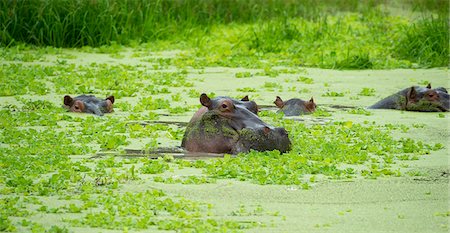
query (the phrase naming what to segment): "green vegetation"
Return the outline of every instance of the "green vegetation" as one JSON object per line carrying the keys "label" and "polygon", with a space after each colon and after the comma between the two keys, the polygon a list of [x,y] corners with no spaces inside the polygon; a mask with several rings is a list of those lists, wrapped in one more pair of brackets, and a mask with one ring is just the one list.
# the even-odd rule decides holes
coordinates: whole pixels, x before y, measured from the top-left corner
{"label": "green vegetation", "polygon": [[368,116],[373,114],[369,111],[363,108],[355,108],[357,109],[352,109],[348,111],[348,113],[353,114],[365,115]]}
{"label": "green vegetation", "polygon": [[249,72],[239,72],[235,74],[235,77],[238,78],[248,78],[253,76],[253,74]]}
{"label": "green vegetation", "polygon": [[376,89],[370,88],[366,88],[366,87],[362,89],[358,95],[363,96],[374,96],[376,91],[374,90]]}
{"label": "green vegetation", "polygon": [[[139,143],[142,149],[151,149],[161,146],[161,141],[168,142],[178,145],[184,133],[184,127],[164,124],[143,124],[142,120],[158,119],[163,114],[180,114],[198,109],[197,105],[185,105],[186,98],[198,99],[198,92],[192,88],[193,84],[186,70],[146,72],[140,65],[125,65],[94,63],[85,65],[57,64],[47,65],[6,63],[2,66],[2,98],[11,98],[14,102],[2,104],[0,112],[0,140],[5,146],[0,147],[0,176],[1,230],[20,231],[26,229],[32,231],[64,231],[71,227],[81,225],[109,229],[143,229],[152,228],[177,230],[195,225],[194,229],[204,229],[208,231],[220,229],[239,229],[258,226],[255,222],[244,222],[216,218],[205,205],[169,195],[156,188],[146,192],[121,192],[124,186],[150,182],[162,184],[195,185],[215,183],[217,179],[233,179],[265,185],[269,184],[294,185],[302,189],[311,189],[319,179],[352,179],[356,177],[376,178],[382,176],[416,175],[413,171],[403,174],[397,165],[398,161],[417,160],[421,155],[443,148],[440,144],[431,145],[405,138],[395,139],[389,133],[394,130],[408,133],[409,127],[402,125],[392,125],[378,126],[370,123],[358,124],[349,121],[314,125],[283,119],[283,115],[270,111],[261,111],[260,115],[266,122],[287,128],[292,142],[292,150],[282,155],[276,151],[241,154],[234,158],[227,156],[223,159],[184,161],[167,158],[154,160],[105,156],[87,159],[93,155],[105,153],[121,153],[127,146]],[[83,91],[117,95],[118,99],[116,106],[121,112],[100,117],[89,115],[67,113],[58,102],[46,97],[50,94],[78,93]],[[26,218],[39,213],[76,213],[81,217],[64,219],[65,225],[47,227],[35,222],[27,222]],[[187,168],[203,171],[203,175],[167,176],[169,172]],[[63,205],[50,205],[43,203],[41,198],[53,196],[66,199]],[[275,80],[259,85],[270,91],[277,91],[284,86]],[[137,206],[128,202],[130,198],[155,203],[139,211]],[[264,74],[275,70],[279,74],[292,74],[295,78],[302,70],[263,69]],[[320,108],[310,117],[317,118],[332,116],[330,112]],[[256,88],[241,88],[237,91],[259,94],[260,90]],[[302,76],[295,80],[299,83],[311,83],[313,79]],[[353,109],[348,113],[370,115],[368,111],[361,109]],[[360,94],[370,96],[374,90],[365,87]],[[329,91],[327,95],[333,97],[340,96],[345,93]],[[121,212],[113,212],[114,206],[122,206]],[[30,209],[31,202],[39,206],[37,210]],[[150,216],[159,216],[154,220],[143,220]],[[24,197],[38,198],[33,202]],[[413,128],[425,127],[414,123]],[[80,155],[82,159],[71,159]],[[182,106],[172,106],[177,102]]]}
{"label": "green vegetation", "polygon": [[322,94],[322,96],[327,97],[344,97],[345,94],[342,92],[328,91],[324,94]]}
{"label": "green vegetation", "polygon": [[[127,125],[113,118],[87,116],[86,118],[70,117],[48,101],[31,101],[24,98],[19,100],[23,103],[23,108],[17,108],[17,112],[1,110],[2,118],[11,121],[3,121],[0,128],[2,132],[0,140],[10,146],[0,148],[1,153],[0,160],[0,192],[2,196],[0,200],[1,217],[0,226],[2,231],[18,231],[18,225],[9,217],[17,217],[23,219],[20,229],[41,232],[68,232],[67,228],[59,226],[51,226],[47,229],[40,224],[26,221],[27,217],[34,215],[36,211],[31,211],[25,196],[36,197],[60,195],[70,197],[67,201],[74,200],[82,201],[81,205],[70,203],[64,206],[46,206],[37,199],[32,203],[42,205],[37,211],[49,213],[78,213],[83,214],[81,218],[66,218],[62,220],[71,226],[87,226],[108,229],[147,229],[153,227],[163,230],[192,230],[206,232],[222,230],[242,229],[258,226],[253,222],[245,222],[217,219],[210,213],[211,205],[177,198],[169,198],[160,190],[119,194],[113,191],[125,184],[129,184],[141,179],[141,175],[162,173],[169,169],[171,160],[125,159],[118,160],[113,155],[96,160],[71,161],[69,155],[89,155],[100,149],[115,150],[128,144],[129,138],[123,135],[128,135],[132,138],[146,137],[159,131],[173,132],[168,125],[145,127],[134,124]],[[177,182],[185,184],[211,183],[211,178],[199,178],[192,176]],[[22,117],[22,113],[33,113],[48,120],[43,124],[38,121],[34,122]],[[46,130],[26,129],[27,123]],[[73,127],[62,127],[57,124],[64,121]],[[45,118],[49,110],[53,111],[54,118]],[[175,140],[181,140],[178,135]]]}
{"label": "green vegetation", "polygon": [[401,59],[405,59],[418,64],[423,67],[448,66],[449,58],[449,36],[448,29],[449,25],[448,17],[432,17],[423,19],[414,24],[410,27],[404,30],[404,35],[400,39],[399,43],[395,45],[394,49],[395,53],[393,55]]}
{"label": "green vegetation", "polygon": [[[302,66],[342,69],[367,69],[448,66],[448,2],[443,0],[397,1],[400,5],[422,16],[414,19],[391,11],[388,2],[379,0],[322,1],[304,0],[229,0],[136,1],[122,0],[25,0],[21,1],[0,1],[0,211],[0,232],[70,232],[76,227],[97,228],[92,231],[114,230],[118,231],[161,230],[181,232],[239,232],[251,228],[278,224],[279,212],[266,211],[260,204],[249,206],[238,204],[226,213],[218,213],[214,205],[184,198],[184,193],[172,193],[171,187],[191,188],[244,182],[262,185],[287,185],[296,189],[314,189],[315,182],[337,180],[372,179],[395,176],[418,177],[428,175],[423,171],[406,169],[406,162],[444,148],[443,144],[414,140],[408,137],[410,131],[426,129],[428,125],[424,123],[378,125],[373,122],[356,123],[346,119],[330,121],[344,111],[345,117],[369,119],[374,113],[359,107],[339,112],[319,106],[313,114],[297,119],[288,119],[271,109],[258,112],[261,118],[272,125],[287,128],[293,149],[282,155],[278,151],[252,152],[222,158],[193,160],[175,159],[171,154],[155,160],[154,149],[179,146],[185,132],[184,124],[199,107],[198,98],[203,91],[212,98],[230,91],[231,95],[272,102],[275,95],[284,92],[324,94],[323,100],[351,95],[349,91],[332,89],[333,82],[322,84]],[[61,105],[65,94],[73,96],[80,94],[93,94],[99,97],[115,95],[114,112],[101,117],[87,114],[68,113]],[[239,86],[210,88],[204,84],[217,67],[240,67],[226,72]],[[365,87],[350,98],[374,98],[375,89]],[[233,131],[208,125],[209,129],[236,136]],[[449,117],[445,112],[430,115],[436,120]],[[449,212],[436,212],[436,217],[449,217]],[[352,210],[344,210],[337,215],[346,215]],[[319,227],[330,227],[331,223],[322,223]],[[50,224],[42,221],[55,216]],[[101,55],[109,60],[96,59]],[[135,150],[147,152],[133,154]]]}
{"label": "green vegetation", "polygon": [[[80,219],[65,219],[65,221],[75,226],[88,226],[96,228],[113,229],[122,229],[126,228],[139,229],[147,229],[151,227],[155,227],[161,230],[176,230],[184,232],[196,231],[205,232],[214,232],[224,230],[243,229],[256,226],[256,223],[250,222],[238,222],[217,220],[204,216],[202,212],[210,210],[209,206],[183,199],[179,200],[175,200],[165,197],[167,195],[160,191],[153,190],[140,193],[129,193],[119,194],[111,192],[106,193],[106,195],[99,197],[88,196],[83,198],[84,205],[94,205],[98,206],[100,210],[95,212],[89,213]],[[202,217],[207,219],[201,220]]]}
{"label": "green vegetation", "polygon": [[[425,154],[432,150],[438,150],[442,148],[441,144],[429,145],[404,138],[397,140],[391,137],[388,132],[376,126],[355,124],[351,122],[339,122],[334,124],[316,125],[309,127],[294,121],[285,120],[283,125],[292,136],[293,148],[289,153],[281,154],[277,151],[267,152],[251,152],[247,154],[241,154],[235,158],[226,157],[221,160],[215,160],[208,164],[202,164],[206,173],[213,177],[220,178],[234,178],[240,180],[248,180],[260,184],[272,184],[299,185],[305,189],[310,188],[311,179],[305,179],[305,175],[313,175],[320,174],[335,179],[347,179],[362,175],[369,178],[375,178],[381,176],[401,176],[400,171],[393,165],[396,160],[401,160],[406,157],[411,159],[420,154]],[[365,168],[361,170],[360,164],[366,164]],[[341,168],[341,164],[346,164],[345,169]],[[319,148],[311,145],[321,145]]]}
{"label": "green vegetation", "polygon": [[211,183],[215,183],[215,180],[211,178],[203,176],[197,176],[177,177],[171,177],[165,178],[158,176],[157,176],[153,178],[155,182],[159,182],[167,184],[181,183],[182,184],[200,184]]}
{"label": "green vegetation", "polygon": [[317,108],[313,113],[314,116],[319,117],[328,117],[333,115],[329,112],[321,108]]}
{"label": "green vegetation", "polygon": [[298,77],[297,81],[307,84],[312,84],[314,82],[312,78],[307,77],[303,76],[299,76],[301,77]]}
{"label": "green vegetation", "polygon": [[[265,64],[261,60],[274,61],[281,56],[284,60],[275,65],[310,66],[326,68],[347,69],[356,69],[448,66],[448,1],[442,0],[400,1],[390,2],[374,0],[361,1],[357,0],[345,1],[328,0],[314,1],[309,0],[293,1],[282,0],[268,1],[221,0],[147,1],[106,0],[94,1],[27,0],[19,2],[0,2],[0,21],[3,25],[0,29],[0,45],[4,47],[19,46],[23,43],[41,46],[78,47],[87,52],[111,53],[112,57],[120,58],[121,45],[154,50],[166,50],[181,49],[187,52],[172,60],[168,59],[155,59],[154,69],[161,69],[170,65],[199,67],[210,66],[220,66],[264,68]],[[8,49],[0,52],[15,60],[30,61],[39,60],[40,54],[25,53],[18,56]],[[397,7],[420,12],[421,17],[411,19],[389,10]],[[269,68],[264,74],[275,78],[277,73]],[[63,65],[72,57],[68,56],[56,61]],[[236,77],[248,77],[248,74],[236,74]]]}

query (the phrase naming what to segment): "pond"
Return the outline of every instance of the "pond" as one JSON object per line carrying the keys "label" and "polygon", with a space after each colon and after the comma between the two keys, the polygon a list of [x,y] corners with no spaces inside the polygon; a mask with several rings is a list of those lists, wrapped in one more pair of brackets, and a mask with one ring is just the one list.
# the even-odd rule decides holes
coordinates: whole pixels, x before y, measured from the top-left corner
{"label": "pond", "polygon": [[[44,54],[32,50],[27,52],[37,57],[32,62],[2,61],[1,70],[2,87],[0,101],[1,113],[0,206],[2,210],[0,229],[8,231],[58,231],[89,232],[180,231],[196,230],[201,232],[242,230],[248,232],[384,232],[447,232],[449,211],[449,169],[448,164],[449,114],[365,109],[377,101],[406,87],[427,85],[449,87],[448,69],[336,70],[312,68],[275,66],[258,69],[219,67],[192,67],[175,59],[183,55],[181,51],[142,52],[129,48],[113,54],[89,53],[71,49],[62,49]],[[261,106],[260,117],[271,125],[286,127],[293,146],[290,153],[252,152],[235,156],[186,153],[179,148],[186,124],[200,106],[199,97],[202,92],[212,96],[230,96],[238,99],[246,95]],[[114,112],[101,117],[87,114],[69,113],[62,107],[64,95],[74,95],[93,94],[99,97],[115,95]],[[290,117],[277,114],[273,102],[277,95],[284,99],[297,98],[308,100],[313,97],[318,107],[314,114]],[[163,153],[151,153],[159,148]]]}

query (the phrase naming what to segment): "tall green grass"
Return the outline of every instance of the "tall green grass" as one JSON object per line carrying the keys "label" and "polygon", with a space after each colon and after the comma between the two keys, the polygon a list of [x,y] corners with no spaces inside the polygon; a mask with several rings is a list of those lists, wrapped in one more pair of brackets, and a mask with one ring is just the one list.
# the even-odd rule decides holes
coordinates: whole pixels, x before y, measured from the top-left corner
{"label": "tall green grass", "polygon": [[403,34],[394,49],[396,56],[401,59],[405,59],[419,64],[424,67],[449,66],[449,24],[448,17],[441,17],[432,17],[421,20],[411,26],[403,29]]}
{"label": "tall green grass", "polygon": [[[120,44],[126,44],[133,40],[141,42],[188,37],[193,30],[201,30],[208,31],[211,25],[234,23],[253,23],[280,17],[288,18],[299,17],[312,20],[320,19],[324,15],[340,12],[356,11],[365,12],[381,4],[386,4],[390,1],[382,0],[283,0],[151,0],[32,0],[9,1],[0,1],[0,42],[3,46],[18,42],[22,42],[39,45],[48,45],[60,47],[99,46],[115,41]],[[442,5],[433,4],[426,0],[420,0],[424,2],[416,6],[412,3],[415,8],[436,8],[441,9]],[[438,3],[445,2],[441,0],[437,0]],[[407,2],[410,0],[401,0]],[[423,5],[427,7],[419,7]]]}
{"label": "tall green grass", "polygon": [[[6,45],[14,41],[43,45],[49,45],[61,47],[73,47],[86,45],[95,46],[106,44],[112,41],[124,44],[131,40],[149,41],[163,39],[190,32],[193,28],[202,28],[207,29],[210,24],[218,24],[232,22],[249,22],[264,18],[268,18],[278,15],[286,15],[295,16],[300,10],[295,1],[245,0],[157,0],[153,1],[141,0],[81,0],[77,1],[69,0],[23,0],[21,1],[0,1],[1,42]],[[311,1],[305,0],[306,3]]]}
{"label": "tall green grass", "polygon": [[[196,52],[197,60],[217,65],[233,66],[238,63],[242,66],[259,64],[256,60],[260,58],[281,57],[295,65],[316,66],[326,68],[352,69],[411,67],[412,62],[424,67],[441,66],[448,66],[448,0],[400,0],[396,1],[380,0],[188,0],[27,0],[12,1],[0,1],[0,46],[8,46],[23,43],[41,46],[70,47],[90,46],[95,47],[114,44],[123,45],[160,41],[175,47],[180,43],[190,48],[201,48]],[[421,12],[422,19],[392,16],[392,9],[396,9],[400,6],[412,13],[416,11]]]}
{"label": "tall green grass", "polygon": [[403,35],[402,30],[410,26],[409,22],[401,18],[388,16],[378,10],[373,10],[370,14],[350,13],[334,16],[324,16],[317,20],[295,19],[273,19],[258,24],[242,25],[238,27],[223,27],[211,31],[212,43],[197,43],[194,61],[204,57],[206,65],[233,66],[244,66],[248,64],[248,68],[254,68],[261,65],[256,61],[244,62],[250,58],[262,59],[270,62],[271,65],[305,66],[340,69],[357,69],[410,67],[410,63],[407,59],[393,58],[393,48]]}
{"label": "tall green grass", "polygon": [[430,11],[438,13],[439,15],[448,16],[449,10],[449,1],[447,0],[403,0],[403,3],[410,6],[412,9],[412,11],[424,12],[425,11]]}

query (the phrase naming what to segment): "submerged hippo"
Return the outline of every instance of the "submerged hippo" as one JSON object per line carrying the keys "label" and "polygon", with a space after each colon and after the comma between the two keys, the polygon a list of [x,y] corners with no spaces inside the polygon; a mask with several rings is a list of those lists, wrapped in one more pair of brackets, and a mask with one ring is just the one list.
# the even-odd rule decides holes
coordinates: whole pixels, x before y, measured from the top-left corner
{"label": "submerged hippo", "polygon": [[70,110],[68,111],[75,112],[90,113],[95,114],[101,116],[105,113],[109,113],[113,111],[114,96],[110,96],[105,99],[100,99],[92,95],[81,95],[73,98],[67,95],[64,98],[64,106]]}
{"label": "submerged hippo", "polygon": [[256,105],[253,101],[243,100],[237,100],[227,97],[219,97],[211,99],[205,94],[200,95],[200,103],[204,106],[194,114],[186,129],[181,146],[191,152],[226,153],[236,154],[242,152],[247,152],[251,149],[261,151],[278,149],[281,153],[289,150],[291,144],[286,131],[284,128],[275,128],[265,123],[256,115],[257,111]]}
{"label": "submerged hippo", "polygon": [[431,84],[427,84],[429,85],[425,87],[414,86],[404,89],[396,93],[381,100],[368,108],[373,109],[393,109],[410,111],[429,112],[444,112],[449,111],[449,95],[447,91],[444,87],[439,87],[432,90]]}
{"label": "submerged hippo", "polygon": [[306,101],[296,98],[289,99],[288,101],[283,101],[278,95],[275,100],[274,103],[278,108],[280,108],[279,112],[283,112],[286,116],[296,116],[300,115],[307,114],[314,112],[316,108],[316,103],[315,105],[314,101],[312,97],[309,101]]}

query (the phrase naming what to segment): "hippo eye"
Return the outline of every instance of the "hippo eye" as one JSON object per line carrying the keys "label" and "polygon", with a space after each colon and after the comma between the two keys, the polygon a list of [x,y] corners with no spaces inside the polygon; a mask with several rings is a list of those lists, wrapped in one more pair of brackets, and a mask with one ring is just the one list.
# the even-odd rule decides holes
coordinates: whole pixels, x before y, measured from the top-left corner
{"label": "hippo eye", "polygon": [[435,99],[439,98],[436,94],[432,93],[431,93],[429,94],[428,95],[429,99]]}
{"label": "hippo eye", "polygon": [[74,109],[79,110],[79,107],[77,106],[74,107],[76,108]]}
{"label": "hippo eye", "polygon": [[222,104],[221,106],[222,108],[226,108],[229,107],[225,104]]}

